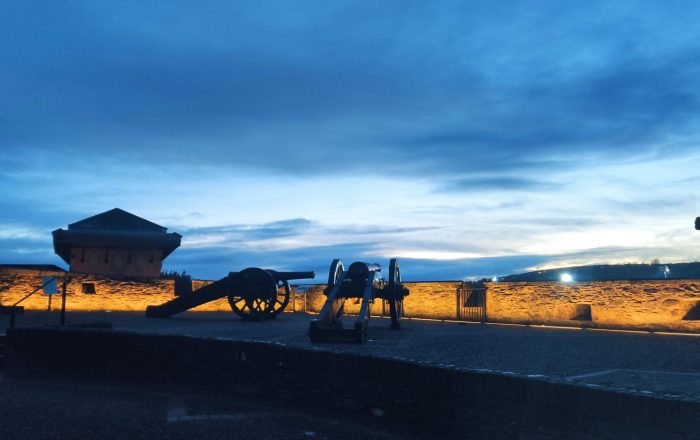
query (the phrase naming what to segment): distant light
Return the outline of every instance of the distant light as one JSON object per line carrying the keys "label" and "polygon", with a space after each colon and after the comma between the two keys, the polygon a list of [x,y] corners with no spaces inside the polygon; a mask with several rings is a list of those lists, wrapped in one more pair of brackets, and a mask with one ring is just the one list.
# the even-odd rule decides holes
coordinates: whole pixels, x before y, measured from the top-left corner
{"label": "distant light", "polygon": [[568,273],[563,273],[561,276],[561,282],[568,283],[573,281],[573,277]]}
{"label": "distant light", "polygon": [[498,277],[493,277],[491,281],[494,282],[498,282]]}

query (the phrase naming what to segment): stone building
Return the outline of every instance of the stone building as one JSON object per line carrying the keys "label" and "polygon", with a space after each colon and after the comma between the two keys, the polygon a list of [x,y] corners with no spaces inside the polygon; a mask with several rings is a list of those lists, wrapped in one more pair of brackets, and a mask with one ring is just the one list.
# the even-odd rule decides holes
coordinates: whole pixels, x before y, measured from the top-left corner
{"label": "stone building", "polygon": [[122,277],[155,278],[159,277],[164,259],[180,246],[182,235],[175,233],[168,233],[166,228],[139,217],[123,210],[116,208],[68,225],[67,229],[60,229],[53,231],[54,250],[70,267],[70,272]]}

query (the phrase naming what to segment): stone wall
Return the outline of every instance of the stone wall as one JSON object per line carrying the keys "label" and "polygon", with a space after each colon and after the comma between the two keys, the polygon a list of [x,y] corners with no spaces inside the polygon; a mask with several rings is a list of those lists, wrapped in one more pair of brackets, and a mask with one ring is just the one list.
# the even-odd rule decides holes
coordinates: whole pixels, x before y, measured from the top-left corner
{"label": "stone wall", "polygon": [[[67,310],[94,311],[100,310],[119,311],[145,311],[146,306],[161,304],[174,298],[174,280],[120,279],[70,272],[67,287]],[[456,315],[456,292],[459,282],[423,282],[421,283],[405,283],[412,293],[404,303],[405,315],[409,317],[443,319],[454,319]],[[18,269],[1,269],[0,274],[0,305],[10,305],[42,285],[42,276],[52,276],[58,278],[59,293],[65,272],[46,272]],[[293,312],[319,313],[326,298],[322,293],[326,285],[292,286],[292,296],[285,311]],[[47,310],[49,298],[40,291],[21,303],[27,310]],[[226,298],[222,298],[192,309],[192,311],[230,311],[230,307]],[[372,316],[389,316],[389,306],[377,300],[370,309]],[[346,301],[345,310],[347,314],[358,314],[361,302],[358,298]],[[193,291],[212,282],[205,280],[192,280]],[[60,294],[52,299],[52,309],[60,308]]]}
{"label": "stone wall", "polygon": [[[11,270],[5,269],[0,272],[0,305],[12,305],[31,292],[42,286],[42,277],[49,276],[56,277],[59,294],[53,296],[51,303],[51,309],[55,310],[60,308],[62,287],[64,276],[68,274],[69,280],[66,286],[67,302],[67,310],[82,311],[144,311],[147,304],[158,304],[173,298],[174,286],[173,280],[167,280],[155,279],[151,280],[115,279],[92,275],[73,273],[36,271],[16,269]],[[20,305],[29,310],[48,310],[49,297],[40,291],[23,301]]]}
{"label": "stone wall", "polygon": [[[700,332],[700,280],[645,280],[641,281],[608,281],[575,283],[569,284],[550,282],[486,283],[486,313],[488,322],[579,326],[622,329]],[[457,320],[457,290],[461,282],[405,282],[411,293],[404,301],[404,316],[410,318],[423,318]],[[303,306],[304,295],[297,295],[296,311],[319,312],[326,297],[322,293],[325,286],[313,286],[306,291],[306,310]],[[383,311],[381,302],[377,301],[372,307],[371,312],[375,316],[388,315],[388,305]],[[345,307],[346,313],[358,313],[360,301],[348,300]]]}
{"label": "stone wall", "polygon": [[[453,281],[444,282],[409,282],[404,284],[410,290],[410,294],[404,302],[404,313],[406,317],[441,319],[456,319],[456,291],[461,282]],[[305,289],[305,294],[296,294],[295,310],[316,313],[320,312],[326,298],[323,292],[325,285],[312,285]],[[374,316],[389,316],[389,306],[378,300],[370,307],[370,313]],[[361,299],[351,299],[346,301],[344,311],[349,314],[358,314],[360,307]],[[292,304],[287,308],[292,309]],[[306,305],[304,309],[304,301],[306,301]]]}
{"label": "stone wall", "polygon": [[[145,311],[146,306],[162,304],[174,298],[174,281],[169,279],[121,279],[70,272],[50,272],[20,269],[0,269],[0,305],[11,305],[41,286],[43,277],[49,276],[57,278],[57,285],[59,293],[52,298],[51,310],[60,310],[62,283],[65,275],[70,280],[66,285],[67,301],[67,311]],[[20,303],[26,310],[47,310],[49,305],[49,297],[40,291]],[[224,298],[192,309],[196,311],[230,311],[228,301]],[[192,280],[193,288],[197,289],[212,282],[207,280]]]}
{"label": "stone wall", "polygon": [[700,280],[641,280],[637,281],[606,281],[570,283],[540,282],[487,283],[487,313],[489,322],[497,322],[576,325],[617,328],[665,330],[700,331],[700,321],[693,310],[700,304]]}
{"label": "stone wall", "polygon": [[[488,322],[585,326],[590,327],[700,332],[700,280],[648,280],[644,281],[611,281],[571,283],[543,282],[486,283],[486,308]],[[79,311],[101,310],[120,311],[145,311],[146,306],[161,304],[175,297],[173,280],[156,280],[148,281],[122,280],[71,273],[67,289],[67,309]],[[410,294],[404,301],[404,316],[410,318],[457,319],[457,291],[460,281],[440,282],[407,282]],[[42,284],[42,275],[63,277],[63,273],[47,273],[23,270],[1,270],[0,275],[0,305],[11,305]],[[318,314],[325,300],[323,293],[324,285],[301,285],[293,288],[293,295],[285,311]],[[47,310],[48,297],[38,292],[21,304],[27,309]],[[193,311],[231,311],[226,297],[195,308]],[[389,307],[377,300],[370,308],[372,316],[389,316]],[[358,313],[361,301],[353,299],[346,302],[345,310],[349,315]],[[194,290],[211,282],[203,280],[193,280]],[[52,309],[60,308],[60,295],[53,299]],[[94,293],[89,293],[91,283]]]}

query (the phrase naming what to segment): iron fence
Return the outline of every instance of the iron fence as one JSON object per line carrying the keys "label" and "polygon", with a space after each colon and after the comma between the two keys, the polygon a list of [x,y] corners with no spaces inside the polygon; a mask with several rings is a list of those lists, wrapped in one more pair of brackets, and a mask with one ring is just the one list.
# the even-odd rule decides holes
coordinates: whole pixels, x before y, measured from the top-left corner
{"label": "iron fence", "polygon": [[486,305],[485,296],[486,290],[483,283],[473,282],[462,282],[457,289],[457,308],[456,315],[458,320],[477,322],[486,322]]}

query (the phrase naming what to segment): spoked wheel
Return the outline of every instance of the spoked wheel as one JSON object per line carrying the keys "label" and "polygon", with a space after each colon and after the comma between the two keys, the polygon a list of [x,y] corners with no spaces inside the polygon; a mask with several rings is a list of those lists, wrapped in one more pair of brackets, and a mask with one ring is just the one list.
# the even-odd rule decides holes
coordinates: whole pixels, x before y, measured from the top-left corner
{"label": "spoked wheel", "polygon": [[257,268],[247,268],[237,274],[237,285],[234,293],[228,295],[228,301],[233,311],[242,318],[248,320],[256,320],[273,318],[287,307],[290,297],[290,288],[286,281],[278,281],[267,271]]}
{"label": "spoked wheel", "polygon": [[252,310],[248,306],[245,297],[241,296],[237,294],[228,295],[228,301],[233,312],[245,319],[248,317],[252,317]]}
{"label": "spoked wheel", "polygon": [[[330,265],[328,278],[327,287],[324,291],[325,296],[329,294],[333,288],[340,280],[344,271],[344,267],[342,261],[339,259],[334,259]],[[344,312],[344,301],[343,304],[340,306],[335,315],[336,319],[340,319]]]}
{"label": "spoked wheel", "polygon": [[327,286],[329,291],[337,284],[344,270],[343,262],[339,259],[334,259],[331,264],[329,271],[328,281]]}
{"label": "spoked wheel", "polygon": [[253,298],[251,302],[251,308],[255,314],[264,319],[273,318],[284,310],[288,304],[290,299],[290,288],[288,282],[280,280],[277,284],[276,294],[268,298]]}
{"label": "spoked wheel", "polygon": [[398,261],[395,258],[390,260],[389,270],[388,285],[387,287],[389,294],[387,299],[390,307],[391,323],[391,329],[399,329],[400,327],[399,321],[403,315],[403,300],[400,270]]}

